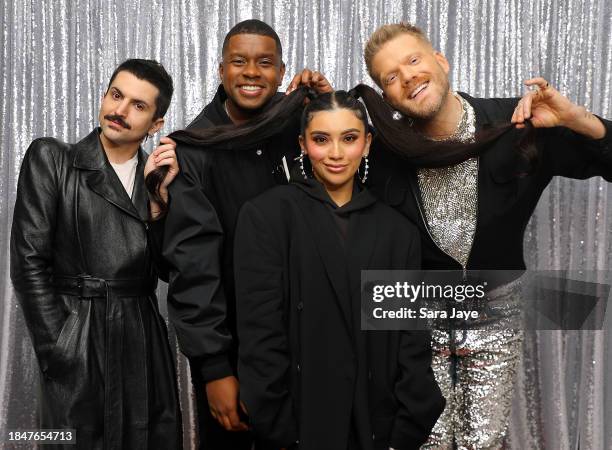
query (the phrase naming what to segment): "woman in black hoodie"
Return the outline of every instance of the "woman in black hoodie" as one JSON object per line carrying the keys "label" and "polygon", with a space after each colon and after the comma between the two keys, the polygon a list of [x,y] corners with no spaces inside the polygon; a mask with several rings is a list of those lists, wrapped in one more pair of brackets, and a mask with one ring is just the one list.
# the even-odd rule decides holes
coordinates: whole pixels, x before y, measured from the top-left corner
{"label": "woman in black hoodie", "polygon": [[368,332],[360,330],[360,271],[368,269],[418,269],[420,264],[420,239],[417,229],[401,215],[379,202],[362,185],[369,169],[367,159],[371,139],[364,105],[343,90],[320,96],[309,103],[302,116],[300,143],[302,154],[291,184],[275,188],[244,204],[238,219],[235,244],[235,271],[238,333],[240,341],[239,360],[240,395],[252,427],[260,439],[273,449],[294,447],[304,450],[386,449],[390,447],[400,450],[418,448],[427,438],[444,406],[444,401],[431,370],[431,352],[428,333],[389,331]]}

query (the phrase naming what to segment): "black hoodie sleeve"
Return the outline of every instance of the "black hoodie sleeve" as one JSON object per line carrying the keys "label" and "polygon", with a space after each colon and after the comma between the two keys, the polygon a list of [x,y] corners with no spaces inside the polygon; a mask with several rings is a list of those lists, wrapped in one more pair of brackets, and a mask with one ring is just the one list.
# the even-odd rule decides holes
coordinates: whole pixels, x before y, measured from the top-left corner
{"label": "black hoodie sleeve", "polygon": [[226,324],[226,301],[222,282],[221,261],[224,236],[223,229],[214,207],[205,193],[204,182],[210,162],[208,153],[178,145],[177,156],[181,170],[178,176],[169,187],[169,209],[165,221],[162,253],[169,270],[168,305],[169,318],[175,328],[181,350],[189,359],[193,370],[199,371],[205,383],[234,374],[228,354],[232,339]]}
{"label": "black hoodie sleeve", "polygon": [[289,344],[283,317],[283,259],[279,246],[279,233],[275,231],[260,210],[248,201],[242,208],[237,225],[234,254],[236,288],[237,322],[240,342],[238,372],[241,383],[241,398],[246,405],[253,430],[272,448],[282,448],[291,446],[297,439],[297,426],[292,412],[293,404],[288,385],[288,375],[290,367]]}

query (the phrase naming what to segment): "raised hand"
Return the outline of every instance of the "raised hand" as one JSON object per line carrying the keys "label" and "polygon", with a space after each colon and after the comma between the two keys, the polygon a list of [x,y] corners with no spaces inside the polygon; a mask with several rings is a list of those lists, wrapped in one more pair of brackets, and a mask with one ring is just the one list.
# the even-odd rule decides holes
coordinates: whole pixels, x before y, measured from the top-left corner
{"label": "raised hand", "polygon": [[536,88],[526,93],[519,101],[514,111],[511,121],[518,128],[523,128],[525,120],[529,119],[534,127],[543,128],[563,126],[571,129],[590,138],[602,138],[605,134],[605,127],[599,119],[583,107],[573,103],[553,87],[543,77],[537,77],[525,81],[524,84]]}
{"label": "raised hand", "polygon": [[301,72],[294,76],[286,91],[287,95],[296,89],[301,86],[307,86],[313,89],[320,94],[333,91],[333,88],[329,82],[322,73],[305,68]]}

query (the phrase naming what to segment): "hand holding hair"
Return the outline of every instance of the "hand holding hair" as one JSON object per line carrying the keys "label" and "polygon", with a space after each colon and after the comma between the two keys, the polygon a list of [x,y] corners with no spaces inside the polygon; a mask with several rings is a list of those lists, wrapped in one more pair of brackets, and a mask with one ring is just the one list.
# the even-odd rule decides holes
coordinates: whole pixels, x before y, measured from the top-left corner
{"label": "hand holding hair", "polygon": [[168,186],[175,178],[179,172],[179,168],[175,150],[177,143],[168,137],[161,137],[160,144],[149,156],[144,169],[145,183],[149,192],[150,202],[150,211],[152,220],[156,220],[162,217],[166,213],[168,198]]}
{"label": "hand holding hair", "polygon": [[537,77],[525,81],[524,84],[535,89],[530,90],[522,97],[514,111],[511,121],[518,128],[524,128],[526,120],[530,120],[534,128],[546,128],[562,126],[591,138],[597,139],[605,136],[605,128],[601,121],[583,107],[575,104],[553,87],[543,77]]}
{"label": "hand holding hair", "polygon": [[305,68],[299,73],[294,76],[285,93],[287,96],[298,88],[302,86],[310,87],[319,94],[330,92],[334,90],[330,83],[322,73]]}

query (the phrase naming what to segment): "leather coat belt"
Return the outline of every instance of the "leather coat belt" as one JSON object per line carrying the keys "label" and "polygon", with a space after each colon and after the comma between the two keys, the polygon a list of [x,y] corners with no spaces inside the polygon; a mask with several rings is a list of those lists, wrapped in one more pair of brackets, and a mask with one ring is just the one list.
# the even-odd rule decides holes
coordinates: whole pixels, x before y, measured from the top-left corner
{"label": "leather coat belt", "polygon": [[[121,310],[121,305],[116,303],[112,308],[113,300],[123,297],[144,297],[153,295],[157,283],[155,279],[148,278],[122,279],[104,279],[92,277],[87,274],[77,276],[54,276],[53,281],[56,293],[61,294],[78,296],[81,300],[104,299],[106,303],[105,322],[105,346],[103,371],[104,375],[104,433],[103,446],[104,450],[122,448],[123,424],[124,413],[123,408],[123,364],[121,353],[123,346],[123,315],[116,312]],[[139,391],[134,396],[138,403],[130,406],[140,414],[145,416],[138,419],[142,423],[147,423],[147,387],[145,382],[133,388]],[[147,363],[144,353],[134,353],[133,358],[139,361],[143,369]]]}
{"label": "leather coat belt", "polygon": [[109,288],[112,292],[114,297],[135,297],[152,295],[156,287],[156,280],[149,278],[119,279],[105,279],[92,277],[88,275],[81,275],[77,276],[53,276],[53,284],[57,294],[74,295],[84,299],[99,298],[107,298]]}

